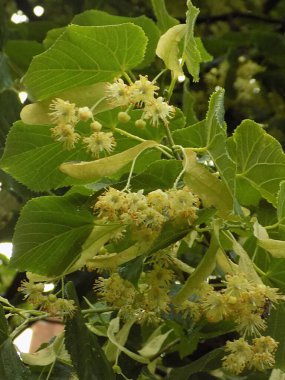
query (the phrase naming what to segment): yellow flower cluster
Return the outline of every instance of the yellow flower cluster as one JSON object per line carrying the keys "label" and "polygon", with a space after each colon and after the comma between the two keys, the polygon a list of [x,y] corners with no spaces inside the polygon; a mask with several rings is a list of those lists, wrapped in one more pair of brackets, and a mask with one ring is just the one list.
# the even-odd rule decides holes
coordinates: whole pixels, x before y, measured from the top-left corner
{"label": "yellow flower cluster", "polygon": [[109,83],[106,90],[107,96],[115,107],[120,106],[130,107],[135,106],[143,109],[143,114],[141,119],[136,122],[137,127],[138,125],[144,126],[144,120],[150,120],[150,123],[154,126],[158,126],[160,120],[167,124],[169,119],[173,117],[175,112],[175,108],[167,103],[162,97],[156,97],[159,87],[154,84],[154,82],[149,81],[147,76],[140,75],[139,79],[129,85],[125,84],[123,80],[119,79],[113,83]]}
{"label": "yellow flower cluster", "polygon": [[149,193],[145,196],[141,191],[134,193],[121,191],[110,187],[107,191],[100,196],[94,206],[94,210],[98,213],[99,218],[108,221],[119,221],[134,228],[143,232],[159,232],[166,221],[185,222],[191,224],[195,221],[197,208],[199,205],[199,199],[186,187],[179,189],[172,189],[167,191],[163,191],[159,189]]}
{"label": "yellow flower cluster", "polygon": [[50,129],[52,136],[55,140],[63,143],[64,149],[69,150],[74,149],[77,142],[81,139],[81,135],[77,132],[75,132],[76,125],[80,120],[85,121],[92,120],[90,126],[92,133],[90,136],[82,138],[84,144],[87,152],[88,152],[94,157],[98,158],[101,152],[106,152],[110,154],[116,146],[116,142],[111,131],[106,133],[101,131],[102,125],[93,119],[93,115],[91,109],[88,107],[77,107],[74,103],[58,98],[56,98],[51,102],[50,107],[51,112],[49,114],[52,121],[56,126]]}
{"label": "yellow flower cluster", "polygon": [[161,314],[169,311],[171,299],[168,293],[171,285],[174,281],[174,272],[166,267],[162,267],[158,265],[154,265],[150,271],[142,274],[137,289],[128,281],[121,278],[118,273],[113,273],[110,277],[106,278],[100,277],[95,284],[94,289],[102,300],[113,307],[120,309],[120,315],[126,320],[135,316],[138,323],[147,323],[156,324],[162,321]]}
{"label": "yellow flower cluster", "polygon": [[223,358],[223,368],[229,372],[237,375],[246,369],[262,371],[273,367],[275,362],[274,355],[278,346],[278,342],[269,336],[262,336],[252,340],[252,344],[250,344],[243,338],[233,341],[228,341],[226,344],[225,349],[228,354]]}
{"label": "yellow flower cluster", "polygon": [[217,322],[223,319],[233,320],[236,323],[237,331],[245,336],[250,335],[257,335],[266,328],[266,324],[265,320],[267,316],[267,310],[269,305],[276,303],[284,297],[278,293],[278,289],[272,288],[262,284],[255,284],[248,281],[244,274],[232,275],[234,276],[227,275],[225,283],[226,287],[219,293],[219,303],[217,300],[217,296],[215,291],[211,291],[203,302],[204,309],[206,318],[212,322]]}
{"label": "yellow flower cluster", "polygon": [[181,305],[177,306],[177,310],[190,315],[194,320],[198,320],[204,317],[211,323],[216,323],[224,320],[233,321],[236,325],[237,331],[245,336],[252,336],[259,335],[261,331],[265,330],[266,326],[266,319],[268,316],[269,308],[284,297],[278,293],[278,289],[272,288],[262,284],[256,284],[249,282],[243,273],[234,275],[227,275],[224,282],[225,286],[221,291],[214,290],[212,286],[208,284],[204,284],[200,289],[195,292],[195,300],[186,300]]}
{"label": "yellow flower cluster", "polygon": [[72,315],[76,309],[74,301],[60,298],[53,294],[43,294],[44,290],[44,283],[36,283],[24,280],[21,284],[21,286],[17,289],[24,294],[24,299],[36,308],[40,307],[41,311],[45,311],[53,316],[65,315],[66,314]]}

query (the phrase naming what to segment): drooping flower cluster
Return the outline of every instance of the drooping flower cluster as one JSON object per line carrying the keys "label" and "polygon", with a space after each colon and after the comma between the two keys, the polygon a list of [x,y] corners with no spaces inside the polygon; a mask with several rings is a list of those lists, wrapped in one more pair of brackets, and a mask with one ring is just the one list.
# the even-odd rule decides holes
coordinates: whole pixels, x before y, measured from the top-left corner
{"label": "drooping flower cluster", "polygon": [[252,340],[252,344],[250,344],[243,338],[233,341],[228,341],[226,344],[225,349],[228,354],[223,358],[223,368],[228,371],[236,375],[240,374],[243,370],[247,369],[251,369],[261,371],[268,369],[273,367],[275,362],[274,355],[278,346],[278,342],[275,341],[272,337],[268,336],[262,336]]}
{"label": "drooping flower cluster", "polygon": [[126,320],[135,317],[137,322],[141,324],[147,323],[156,324],[162,321],[162,314],[170,311],[171,298],[169,294],[170,288],[174,280],[174,272],[170,269],[164,266],[154,265],[151,270],[142,274],[137,289],[128,281],[121,278],[117,273],[113,273],[110,277],[106,278],[100,277],[95,284],[94,288],[100,298],[108,304],[119,309],[120,316]]}
{"label": "drooping flower cluster", "polygon": [[[78,107],[73,103],[56,97],[51,103],[50,106],[51,113],[49,114],[52,121],[56,126],[50,129],[52,136],[55,140],[63,143],[64,149],[69,150],[74,149],[76,144],[82,139],[84,145],[87,152],[89,152],[93,157],[98,158],[101,152],[106,152],[110,154],[116,146],[116,142],[113,136],[112,132],[105,132],[101,131],[102,125],[93,119],[93,115],[91,109],[88,107]],[[77,123],[80,121],[87,121],[92,120],[90,127],[92,132],[90,136],[82,137],[79,133],[75,131]]]}
{"label": "drooping flower cluster", "polygon": [[[234,275],[226,275],[225,286],[221,291],[216,291],[209,283],[201,295],[201,290],[195,294],[195,302],[196,304],[194,308],[196,319],[204,317],[211,323],[216,323],[225,320],[233,321],[236,325],[237,331],[245,336],[251,336],[260,335],[260,331],[266,330],[266,319],[268,315],[268,309],[270,305],[274,305],[284,297],[278,293],[278,289],[272,288],[262,284],[255,284],[250,282],[243,273]],[[186,300],[180,307],[185,313],[188,309],[191,316],[193,305],[192,300]]]}
{"label": "drooping flower cluster", "polygon": [[37,308],[39,307],[41,310],[46,312],[54,316],[58,316],[67,314],[72,315],[76,309],[76,307],[73,300],[69,300],[62,298],[60,298],[53,294],[44,293],[44,283],[36,283],[29,281],[23,280],[21,286],[17,289],[24,294],[24,299],[34,307]]}
{"label": "drooping flower cluster", "polygon": [[186,187],[179,189],[172,189],[167,191],[163,191],[159,189],[149,193],[145,196],[141,191],[135,193],[120,191],[110,187],[107,191],[100,196],[94,206],[94,210],[98,213],[98,217],[106,221],[119,221],[131,227],[135,230],[139,230],[143,233],[151,232],[155,233],[160,231],[164,223],[168,221],[177,222],[185,222],[192,224],[196,218],[196,212],[199,205],[199,199]]}
{"label": "drooping flower cluster", "polygon": [[137,120],[135,124],[139,127],[144,125],[144,120],[149,120],[153,126],[158,126],[160,120],[167,125],[169,119],[173,117],[175,112],[175,108],[167,103],[162,97],[156,97],[159,87],[154,84],[154,82],[149,81],[147,76],[140,75],[139,79],[129,85],[125,84],[122,79],[118,79],[116,82],[108,84],[106,92],[108,97],[114,106],[133,107],[143,108],[143,113],[141,119]]}

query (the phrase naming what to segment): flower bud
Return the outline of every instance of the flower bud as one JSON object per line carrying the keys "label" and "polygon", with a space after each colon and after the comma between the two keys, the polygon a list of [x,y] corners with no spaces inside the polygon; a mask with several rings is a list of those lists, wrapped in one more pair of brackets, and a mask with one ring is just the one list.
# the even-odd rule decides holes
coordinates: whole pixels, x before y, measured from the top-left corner
{"label": "flower bud", "polygon": [[145,127],[146,123],[144,120],[140,119],[138,119],[137,121],[136,119],[135,126],[138,128],[143,129]]}
{"label": "flower bud", "polygon": [[94,132],[99,132],[102,128],[102,124],[100,122],[96,121],[95,121],[91,123],[90,126]]}
{"label": "flower bud", "polygon": [[131,117],[129,116],[127,112],[119,112],[118,115],[118,121],[122,123],[126,123],[130,121]]}
{"label": "flower bud", "polygon": [[90,107],[83,107],[78,109],[78,115],[80,120],[85,121],[90,120],[88,119],[92,118],[92,111],[88,108]]}

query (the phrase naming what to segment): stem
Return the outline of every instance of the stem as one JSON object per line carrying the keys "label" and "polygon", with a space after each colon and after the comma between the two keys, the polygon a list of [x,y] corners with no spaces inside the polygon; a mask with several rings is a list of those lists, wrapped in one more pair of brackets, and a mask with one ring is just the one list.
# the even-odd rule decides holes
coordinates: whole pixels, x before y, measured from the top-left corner
{"label": "stem", "polygon": [[127,81],[130,85],[133,84],[133,83],[130,77],[127,73],[128,72],[124,72],[123,76],[124,76]]}
{"label": "stem", "polygon": [[279,227],[279,223],[281,223],[279,221],[277,222],[276,223],[272,225],[267,226],[263,227],[267,230],[275,229],[275,228]]}
{"label": "stem", "polygon": [[96,109],[96,108],[100,103],[106,99],[108,98],[104,96],[105,97],[103,97],[100,99],[91,107],[91,111],[95,111],[93,110]]}
{"label": "stem", "polygon": [[146,140],[130,133],[119,128],[115,127],[114,130],[114,131],[119,133],[120,134],[130,138],[136,140],[140,142],[145,142]]}
{"label": "stem", "polygon": [[137,159],[140,154],[140,152],[134,159],[131,166],[129,173],[128,178],[126,185],[122,190],[122,192],[126,191],[130,188],[130,184],[131,180],[135,165]]}
{"label": "stem", "polygon": [[172,79],[168,89],[167,101],[169,102],[169,100],[170,100],[173,93],[173,91],[177,81],[177,77],[173,76],[172,75]]}
{"label": "stem", "polygon": [[256,272],[262,276],[265,276],[266,278],[266,273],[259,268],[254,262],[253,265]]}
{"label": "stem", "polygon": [[164,69],[159,73],[157,75],[152,81],[152,83],[155,83],[160,76],[165,73],[168,69],[166,68]]}
{"label": "stem", "polygon": [[28,318],[13,331],[10,336],[12,340],[18,336],[26,327],[26,325],[32,322],[43,319],[44,318],[49,316],[48,312],[47,314],[46,312],[45,315],[38,316],[36,317],[32,317]]}
{"label": "stem", "polygon": [[[118,132],[118,133],[127,137],[135,140],[140,142],[144,142],[148,140],[146,140],[130,133],[119,128],[115,127],[113,130],[114,132]],[[165,146],[155,146],[153,147],[159,150],[165,155],[169,158],[173,158],[174,157],[165,150],[169,148]]]}
{"label": "stem", "polygon": [[167,138],[170,146],[172,150],[174,156],[177,160],[181,160],[181,158],[175,148],[175,145],[171,132],[169,128],[168,123],[165,122],[163,123]]}
{"label": "stem", "polygon": [[99,313],[98,314],[106,312],[113,311],[117,310],[117,308],[111,307],[103,307],[101,308],[93,308],[82,310],[81,311],[82,314]]}

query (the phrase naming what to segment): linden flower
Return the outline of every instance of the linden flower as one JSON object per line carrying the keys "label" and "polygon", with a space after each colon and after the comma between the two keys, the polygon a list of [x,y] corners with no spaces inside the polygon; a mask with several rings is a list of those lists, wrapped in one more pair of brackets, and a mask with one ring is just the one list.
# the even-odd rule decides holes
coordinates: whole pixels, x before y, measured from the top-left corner
{"label": "linden flower", "polygon": [[250,368],[254,368],[259,371],[263,371],[265,370],[273,367],[275,363],[275,359],[272,354],[265,352],[261,353],[255,353],[252,358],[250,364]]}
{"label": "linden flower", "polygon": [[163,192],[163,191],[159,189],[149,193],[147,196],[147,200],[148,204],[154,208],[157,211],[166,216],[168,216],[169,212],[169,206],[170,206],[168,197],[167,193]]}
{"label": "linden flower", "polygon": [[77,122],[76,111],[76,107],[74,103],[71,103],[62,99],[58,98],[55,98],[51,103],[49,107],[52,112],[49,113],[50,116],[52,121],[56,124],[73,124]]}
{"label": "linden flower", "polygon": [[194,195],[192,193],[187,187],[183,187],[185,188],[179,190],[173,189],[168,191],[168,194],[170,206],[170,215],[173,219],[180,218],[187,219],[190,224],[196,219],[196,211],[199,204],[199,199]]}
{"label": "linden flower", "polygon": [[118,273],[114,273],[108,278],[104,278],[100,277],[98,281],[95,282],[94,289],[98,294],[106,303],[110,304],[115,307],[121,307],[127,304],[131,304],[133,303],[136,291],[132,284],[128,281],[121,278]]}
{"label": "linden flower", "polygon": [[144,108],[143,119],[150,119],[150,123],[154,126],[158,126],[159,122],[159,120],[161,120],[165,123],[167,123],[169,119],[173,117],[175,112],[175,108],[164,101],[165,100],[161,97],[157,97],[159,98],[153,98],[153,100],[149,102],[146,103]]}
{"label": "linden flower", "polygon": [[225,351],[229,352],[229,354],[223,358],[223,368],[234,374],[238,374],[242,372],[251,359],[253,355],[251,346],[242,338],[239,339],[234,341],[227,341],[225,348]]}
{"label": "linden flower", "polygon": [[248,312],[248,313],[241,314],[234,320],[237,324],[237,331],[238,331],[244,334],[245,336],[250,335],[260,335],[260,331],[265,330],[266,326],[265,322],[259,314],[253,313]]}
{"label": "linden flower", "polygon": [[167,289],[157,286],[151,286],[149,290],[148,291],[144,293],[144,302],[142,303],[143,307],[145,310],[154,311],[158,313],[163,312],[168,312],[169,310],[170,298],[168,294],[167,293]]}
{"label": "linden flower", "polygon": [[99,217],[106,217],[110,220],[115,220],[119,218],[122,213],[126,212],[128,208],[128,204],[126,194],[114,188],[110,187],[106,192],[99,196],[97,201],[94,206],[94,210],[99,210]]}
{"label": "linden flower", "polygon": [[44,284],[42,283],[34,283],[25,280],[21,282],[21,286],[18,289],[18,291],[23,293],[24,295],[24,299],[26,300],[35,307],[37,307],[43,302],[44,298],[45,297],[41,294],[44,290]]}
{"label": "linden flower", "polygon": [[80,135],[74,131],[74,127],[70,124],[60,124],[50,129],[52,136],[55,140],[63,143],[63,145],[64,149],[69,150],[73,149],[80,138]]}
{"label": "linden flower", "polygon": [[252,284],[249,282],[243,273],[241,273],[237,275],[227,275],[225,276],[226,280],[224,283],[226,284],[226,288],[223,293],[230,296],[239,297],[245,292],[247,292],[253,288]]}
{"label": "linden flower", "polygon": [[135,104],[142,105],[140,104],[144,102],[144,103],[153,101],[154,97],[157,93],[156,91],[160,88],[153,83],[154,82],[149,81],[147,76],[144,76],[140,75],[138,80],[134,82],[135,83],[130,86],[130,98]]}
{"label": "linden flower", "polygon": [[164,287],[168,287],[174,280],[174,272],[171,270],[164,267],[160,267],[158,264],[154,265],[153,269],[146,274],[146,278],[145,281],[152,286]]}
{"label": "linden flower", "polygon": [[85,121],[89,120],[93,116],[92,112],[89,107],[82,107],[78,109],[78,113],[79,119]]}
{"label": "linden flower", "polygon": [[166,220],[164,216],[159,213],[159,212],[152,208],[148,207],[146,210],[142,211],[138,210],[136,213],[135,220],[135,224],[138,226],[142,225],[143,226],[152,230],[154,230],[159,231],[162,227],[163,224]]}
{"label": "linden flower", "polygon": [[268,300],[273,303],[277,303],[280,300],[284,300],[285,298],[283,294],[278,293],[278,289],[276,288],[272,288],[263,284],[258,284],[255,290],[256,292],[256,294],[260,295],[264,300]]}
{"label": "linden flower", "polygon": [[129,104],[130,102],[129,87],[124,83],[122,79],[118,79],[116,82],[107,84],[107,88],[106,90],[107,96],[112,102],[114,106],[125,106]]}
{"label": "linden flower", "polygon": [[182,304],[178,305],[175,305],[175,308],[177,311],[182,313],[183,318],[187,318],[189,315],[193,320],[195,322],[199,321],[202,316],[201,308],[199,303],[190,301],[189,300],[185,300]]}
{"label": "linden flower", "polygon": [[23,293],[25,294],[25,298],[29,297],[32,294],[38,293],[42,293],[44,290],[44,283],[35,283],[24,280],[21,282],[21,286],[18,289],[18,291]]}
{"label": "linden flower", "polygon": [[253,339],[253,356],[251,361],[250,366],[258,370],[262,371],[273,367],[275,363],[274,355],[276,350],[278,346],[278,342],[275,341],[272,337],[268,336],[261,336],[261,337]]}
{"label": "linden flower", "polygon": [[54,294],[50,294],[46,299],[42,308],[45,311],[53,315],[66,314],[70,315],[70,316],[74,314],[76,307],[74,301],[61,298],[57,298]]}
{"label": "linden flower", "polygon": [[86,146],[86,150],[91,153],[94,157],[98,158],[100,154],[100,153],[105,151],[109,154],[113,151],[116,145],[116,142],[113,136],[112,132],[94,132],[93,134],[88,137],[83,138],[83,141]]}
{"label": "linden flower", "polygon": [[278,346],[278,342],[275,341],[272,337],[268,336],[261,336],[261,337],[253,339],[253,349],[254,353],[264,353],[262,352],[270,353],[274,353],[276,350]]}
{"label": "linden flower", "polygon": [[228,313],[228,306],[227,301],[224,296],[220,293],[213,291],[208,294],[203,301],[202,304],[206,317],[209,322],[214,323],[221,321]]}

